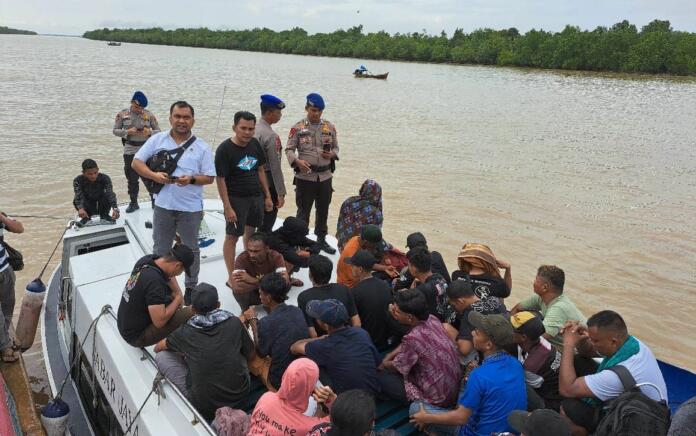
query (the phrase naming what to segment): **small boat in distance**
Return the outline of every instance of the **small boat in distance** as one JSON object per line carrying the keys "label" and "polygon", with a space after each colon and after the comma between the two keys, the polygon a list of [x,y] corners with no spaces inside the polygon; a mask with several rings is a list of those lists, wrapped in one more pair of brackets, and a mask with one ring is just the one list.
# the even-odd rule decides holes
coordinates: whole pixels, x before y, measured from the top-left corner
{"label": "small boat in distance", "polygon": [[363,64],[359,68],[355,69],[353,74],[355,78],[362,78],[383,79],[387,79],[389,73],[377,74],[371,74],[368,70]]}
{"label": "small boat in distance", "polygon": [[106,45],[111,46],[121,46],[121,42],[111,41],[110,41],[106,43],[108,44]]}
{"label": "small boat in distance", "polygon": [[361,73],[356,70],[356,72],[354,72],[354,77],[359,78],[363,78],[382,79],[387,79],[389,73],[377,74],[375,75],[367,73]]}

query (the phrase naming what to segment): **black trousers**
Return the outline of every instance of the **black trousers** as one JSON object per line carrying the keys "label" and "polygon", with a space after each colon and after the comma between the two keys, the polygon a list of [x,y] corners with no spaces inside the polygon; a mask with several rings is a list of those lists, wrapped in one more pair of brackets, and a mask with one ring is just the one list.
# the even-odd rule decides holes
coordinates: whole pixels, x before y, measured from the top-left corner
{"label": "black trousers", "polygon": [[[109,214],[111,207],[109,200],[105,195],[100,198],[96,199],[83,198],[83,207],[88,214],[88,215],[92,216],[97,214],[101,217],[110,217],[110,214]],[[78,206],[74,204],[74,205],[77,210]]]}
{"label": "black trousers", "polygon": [[392,400],[404,404],[408,404],[409,402],[405,390],[403,377],[398,373],[387,370],[378,370],[377,377],[380,384],[381,392],[378,398],[385,400]]}
{"label": "black trousers", "polygon": [[131,168],[132,160],[133,162],[134,155],[123,154],[124,166],[124,172],[127,179],[128,194],[131,202],[137,202],[139,191],[139,176],[136,171]]}
{"label": "black trousers", "polygon": [[333,191],[332,186],[332,177],[322,182],[301,180],[296,178],[294,182],[295,186],[297,211],[296,217],[308,223],[310,219],[311,209],[316,201],[316,209],[314,233],[318,237],[325,237],[328,232],[327,219],[328,221],[328,211],[332,196]]}
{"label": "black trousers", "polygon": [[276,220],[278,212],[277,204],[278,196],[270,171],[266,171],[266,175],[269,185],[269,189],[271,196],[273,204],[273,209],[270,211],[264,211],[263,222],[259,230],[267,234],[271,232],[274,224]]}

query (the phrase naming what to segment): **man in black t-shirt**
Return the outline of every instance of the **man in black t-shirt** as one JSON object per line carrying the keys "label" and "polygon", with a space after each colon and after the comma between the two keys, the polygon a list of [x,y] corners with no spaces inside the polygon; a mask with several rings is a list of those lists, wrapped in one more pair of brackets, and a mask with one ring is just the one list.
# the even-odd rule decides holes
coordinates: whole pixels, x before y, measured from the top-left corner
{"label": "man in black t-shirt", "polygon": [[522,363],[525,370],[525,378],[527,386],[528,410],[534,410],[534,408],[545,408],[559,411],[562,398],[559,392],[559,375],[561,360],[561,353],[549,342],[544,338],[545,328],[540,314],[529,311],[521,311],[511,316],[510,321],[513,328],[513,340],[518,346],[518,359]]}
{"label": "man in black t-shirt", "polygon": [[[432,261],[431,270],[435,273],[439,274],[446,280],[449,285],[450,282],[450,275],[442,256],[438,251],[430,251]],[[406,245],[409,251],[418,247],[422,247],[429,250],[425,236],[420,232],[415,232],[407,236]]]}
{"label": "man in black t-shirt", "polygon": [[462,364],[467,364],[478,359],[478,352],[474,349],[472,331],[476,328],[470,324],[468,317],[470,312],[478,312],[484,315],[497,314],[505,314],[505,308],[502,302],[499,298],[491,296],[480,298],[476,295],[473,287],[470,281],[464,280],[454,280],[447,289],[447,295],[450,304],[457,312],[459,323],[459,330],[456,334],[456,342],[461,358]]}
{"label": "man in black t-shirt", "polygon": [[389,284],[372,276],[372,269],[377,260],[369,250],[359,250],[351,257],[345,258],[345,262],[351,266],[353,276],[359,281],[351,289],[360,318],[362,328],[367,331],[376,347],[383,348],[387,346],[387,341],[390,335],[388,306],[393,301]]}
{"label": "man in black t-shirt", "polygon": [[119,331],[124,340],[134,347],[143,347],[155,344],[177,328],[191,316],[190,308],[180,308],[183,302],[183,295],[175,278],[189,268],[194,263],[194,255],[190,248],[181,244],[177,244],[164,256],[147,255],[137,261],[125,286],[118,309],[117,322]]}
{"label": "man in black t-shirt", "polygon": [[309,270],[309,277],[314,286],[303,291],[298,295],[297,302],[298,306],[302,311],[305,317],[309,331],[311,337],[321,336],[327,333],[307,312],[307,303],[312,300],[320,300],[335,299],[344,304],[349,316],[350,324],[355,327],[361,327],[361,321],[356,308],[354,298],[347,286],[335,283],[329,283],[333,269],[333,264],[328,257],[321,255],[315,255],[310,257],[308,264]]}
{"label": "man in black t-shirt", "polygon": [[216,179],[218,192],[224,206],[224,213],[227,223],[225,240],[223,246],[223,254],[228,273],[228,283],[232,283],[232,276],[236,254],[236,244],[239,237],[243,235],[245,250],[248,239],[263,222],[264,210],[269,211],[273,209],[272,201],[265,169],[266,157],[258,141],[254,136],[256,119],[252,112],[240,111],[235,114],[233,127],[234,135],[221,143],[215,153]]}
{"label": "man in black t-shirt", "polygon": [[227,311],[219,308],[220,304],[216,287],[206,283],[201,283],[193,288],[191,297],[194,314],[189,320],[156,345],[155,350],[157,354],[155,359],[159,370],[189,397],[191,401],[207,421],[213,420],[216,409],[226,406],[239,409],[246,409],[250,386],[250,381],[247,361],[252,355],[254,347],[250,337],[239,318]]}
{"label": "man in black t-shirt", "polygon": [[452,273],[452,280],[469,280],[474,288],[475,294],[481,298],[485,298],[491,296],[503,299],[510,296],[510,289],[502,278],[495,277],[490,275],[484,275],[472,276],[461,270],[457,270]]}
{"label": "man in black t-shirt", "polygon": [[295,358],[290,352],[291,345],[297,341],[309,337],[304,316],[300,308],[285,304],[290,286],[286,279],[282,274],[274,272],[264,276],[260,283],[259,292],[261,302],[268,313],[268,315],[258,320],[253,306],[246,310],[240,319],[251,326],[258,355],[263,358],[259,374],[268,388],[276,391],[280,388],[283,375],[285,371]]}
{"label": "man in black t-shirt", "polygon": [[448,286],[446,280],[441,275],[432,272],[432,258],[430,252],[423,247],[417,247],[409,251],[407,255],[409,263],[408,267],[411,274],[414,278],[411,287],[417,289],[423,293],[426,298],[428,305],[429,312],[438,318],[442,323],[454,322],[456,315],[454,310],[449,304],[446,293]]}

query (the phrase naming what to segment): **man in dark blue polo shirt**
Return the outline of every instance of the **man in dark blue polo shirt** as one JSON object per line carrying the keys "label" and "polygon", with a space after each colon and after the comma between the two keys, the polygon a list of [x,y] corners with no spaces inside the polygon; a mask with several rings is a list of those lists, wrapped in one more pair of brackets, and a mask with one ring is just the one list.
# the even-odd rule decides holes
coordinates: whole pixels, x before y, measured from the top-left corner
{"label": "man in dark blue polo shirt", "polygon": [[[316,320],[323,329],[328,332],[328,336],[297,341],[292,345],[291,350],[292,354],[304,355],[313,360],[326,374],[334,391],[338,394],[344,391],[352,389],[364,389],[376,395],[380,390],[377,375],[377,366],[382,362],[379,354],[366,331],[357,327],[347,326],[349,319],[348,313],[343,303],[334,299],[310,301],[307,305],[307,314]],[[327,379],[324,384],[329,384]]]}

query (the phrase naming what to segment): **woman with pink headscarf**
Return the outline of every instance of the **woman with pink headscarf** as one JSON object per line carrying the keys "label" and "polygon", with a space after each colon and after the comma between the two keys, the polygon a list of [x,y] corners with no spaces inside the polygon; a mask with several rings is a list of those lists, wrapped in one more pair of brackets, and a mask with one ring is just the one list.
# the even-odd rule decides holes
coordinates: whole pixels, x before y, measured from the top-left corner
{"label": "woman with pink headscarf", "polygon": [[291,363],[282,377],[280,389],[276,393],[270,392],[265,393],[258,401],[251,416],[249,436],[282,436],[290,434],[305,435],[317,424],[329,421],[329,416],[318,406],[316,416],[308,416],[304,415],[309,405],[309,400],[312,395],[319,404],[329,406],[337,396],[328,386],[316,387],[319,376],[319,368],[313,361],[307,358],[299,358]]}

